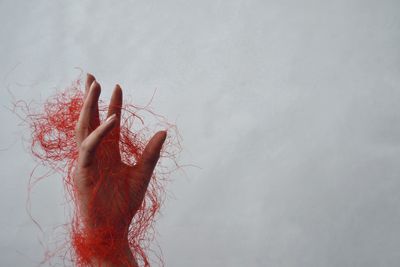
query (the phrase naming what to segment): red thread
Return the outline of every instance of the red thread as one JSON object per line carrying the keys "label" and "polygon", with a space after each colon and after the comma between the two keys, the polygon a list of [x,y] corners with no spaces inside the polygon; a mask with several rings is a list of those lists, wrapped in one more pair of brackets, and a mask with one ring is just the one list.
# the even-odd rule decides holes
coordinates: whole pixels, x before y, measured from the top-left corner
{"label": "red thread", "polygon": [[[119,254],[124,242],[128,242],[130,250],[139,264],[143,266],[150,266],[150,261],[148,253],[155,237],[154,222],[165,196],[165,183],[173,170],[169,167],[158,164],[157,169],[150,181],[144,200],[132,220],[129,229],[119,229],[115,222],[118,218],[112,218],[114,206],[103,215],[104,211],[91,207],[92,212],[104,217],[107,222],[100,227],[95,226],[90,229],[84,225],[84,219],[80,215],[77,203],[77,193],[73,178],[78,156],[78,149],[75,140],[75,129],[83,103],[83,93],[80,87],[80,80],[76,80],[70,87],[57,93],[45,101],[42,111],[36,112],[24,101],[18,101],[14,103],[14,110],[19,107],[26,115],[22,118],[31,127],[31,152],[39,162],[57,172],[62,173],[66,190],[74,207],[74,211],[70,226],[70,242],[73,249],[69,250],[72,263],[78,266],[88,266],[93,257],[108,261],[118,266],[129,266],[128,252]],[[151,111],[150,106],[151,100],[145,107],[136,106],[129,103],[124,103],[122,109],[119,147],[120,145],[121,160],[132,167],[138,160],[150,136],[151,127],[145,125],[145,115],[150,115],[154,122],[153,127],[164,127],[161,129],[168,129],[168,136],[161,151],[160,160],[167,159],[172,160],[174,168],[178,168],[176,157],[180,151],[179,134],[175,126],[167,122],[165,118]],[[120,179],[110,187],[110,194],[118,195],[127,200],[126,179]],[[101,162],[111,160],[113,156],[108,150],[104,149],[98,153]],[[109,107],[100,99],[99,103],[100,121],[104,120],[103,115]],[[108,174],[107,170],[99,174],[100,178],[96,186],[111,182],[106,179]],[[161,265],[164,265],[160,254],[155,255]],[[98,192],[94,189],[92,198],[96,198]],[[120,178],[126,177],[124,173],[118,174]],[[32,181],[31,186],[43,177]],[[119,210],[126,210],[125,207],[118,207]],[[130,205],[121,201],[122,205]],[[124,214],[128,219],[130,214]]]}

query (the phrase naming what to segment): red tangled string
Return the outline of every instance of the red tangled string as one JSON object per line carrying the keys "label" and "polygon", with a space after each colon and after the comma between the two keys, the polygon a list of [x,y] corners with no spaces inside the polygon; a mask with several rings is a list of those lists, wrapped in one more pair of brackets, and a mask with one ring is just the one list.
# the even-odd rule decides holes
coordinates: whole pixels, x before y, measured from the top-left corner
{"label": "red tangled string", "polygon": [[[114,252],[119,250],[121,236],[117,236],[118,232],[114,229],[96,229],[96,233],[92,233],[83,227],[82,220],[79,214],[77,204],[77,193],[73,183],[73,174],[76,167],[78,155],[78,149],[75,140],[75,129],[83,103],[83,95],[79,79],[68,88],[47,99],[43,106],[43,111],[36,112],[24,101],[18,101],[14,103],[14,108],[20,108],[25,114],[23,119],[31,127],[31,151],[39,163],[63,174],[64,184],[74,208],[73,214],[70,225],[70,246],[74,249],[68,250],[72,262],[78,266],[88,266],[91,258],[95,255],[101,255],[101,258],[106,259],[118,265],[122,265],[129,261],[124,254],[117,256]],[[172,160],[174,168],[178,166],[175,159],[180,150],[179,135],[175,126],[169,123],[161,116],[151,111],[148,104],[144,107],[139,107],[125,102],[122,107],[122,112],[119,144],[122,161],[128,165],[133,166],[138,160],[149,138],[151,130],[149,126],[144,125],[144,114],[150,115],[154,122],[153,127],[161,127],[168,130],[168,137],[161,152],[160,159],[167,159]],[[154,222],[165,196],[165,183],[172,169],[159,163],[149,185],[143,202],[133,218],[128,231],[128,237],[129,247],[136,261],[143,266],[150,266],[150,260],[147,253],[155,236]],[[99,104],[100,119],[103,120],[108,106],[100,99]],[[160,254],[156,253],[156,257],[162,266],[163,262]],[[99,158],[107,159],[107,151],[103,152]],[[125,181],[119,181],[122,185]]]}

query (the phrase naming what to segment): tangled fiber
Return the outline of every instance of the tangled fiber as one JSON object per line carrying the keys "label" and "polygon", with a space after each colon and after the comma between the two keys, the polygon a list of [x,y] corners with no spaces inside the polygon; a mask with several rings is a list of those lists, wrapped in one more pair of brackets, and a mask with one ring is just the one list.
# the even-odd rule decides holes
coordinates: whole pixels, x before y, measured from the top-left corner
{"label": "tangled fiber", "polygon": [[[47,253],[44,261],[49,261],[50,258],[61,253],[76,266],[90,266],[90,259],[95,257],[111,262],[117,266],[129,266],[126,253],[116,253],[121,251],[120,247],[123,242],[127,241],[130,251],[140,266],[149,266],[155,261],[163,265],[161,250],[157,252],[152,249],[152,244],[155,240],[155,233],[154,224],[156,217],[165,198],[165,186],[172,171],[177,167],[176,158],[180,150],[180,137],[175,125],[168,123],[164,117],[153,112],[150,108],[151,101],[143,107],[136,106],[125,101],[122,107],[119,145],[121,161],[127,165],[133,166],[137,163],[150,136],[155,128],[168,129],[168,135],[160,155],[160,160],[150,181],[142,203],[137,209],[125,236],[129,237],[125,240],[122,233],[114,226],[107,224],[92,231],[85,227],[77,203],[77,189],[73,179],[78,157],[78,148],[75,139],[75,129],[83,103],[84,93],[81,88],[81,82],[79,78],[64,90],[58,91],[36,109],[24,101],[20,100],[14,102],[14,112],[18,109],[23,112],[23,116],[18,116],[29,125],[31,132],[30,149],[37,162],[55,172],[62,174],[67,200],[72,205],[70,222],[67,226],[68,235],[62,249],[58,248],[52,253]],[[125,186],[126,181],[121,178],[118,182],[118,186],[111,186],[109,190],[116,190],[110,194],[121,194]],[[108,105],[100,99],[99,104],[100,121],[104,120]],[[109,151],[105,150],[99,153],[100,165],[102,160],[106,161],[110,155]],[[99,173],[98,183],[107,183],[106,174]],[[34,178],[32,173],[30,183],[30,188],[39,180],[45,177]],[[104,217],[113,216],[109,214],[102,214],[103,210],[92,211]],[[149,252],[154,252],[151,260]],[[171,164],[164,164],[167,159]]]}

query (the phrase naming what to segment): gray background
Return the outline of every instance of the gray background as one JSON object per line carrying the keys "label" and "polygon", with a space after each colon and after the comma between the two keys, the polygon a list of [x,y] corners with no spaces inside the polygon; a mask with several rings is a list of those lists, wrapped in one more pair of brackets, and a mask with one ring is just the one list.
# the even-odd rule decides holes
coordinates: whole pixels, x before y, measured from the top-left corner
{"label": "gray background", "polygon": [[21,138],[29,138],[29,130],[19,126],[16,116],[8,111],[12,98],[7,89],[17,98],[44,100],[58,88],[64,88],[80,74],[78,68],[94,73],[103,86],[102,98],[108,100],[114,83],[120,83],[125,91],[139,104],[146,104],[157,87],[153,108],[178,125],[183,138],[180,163],[198,165],[175,173],[169,188],[170,194],[157,225],[166,266],[400,266],[400,209],[399,204],[400,174],[400,2],[396,0],[256,1],[233,0],[169,1],[28,1],[1,0],[0,5],[0,54],[1,116],[0,259],[0,266],[34,266],[43,256],[42,242],[51,247],[60,232],[56,226],[64,223],[66,217],[61,180],[55,176],[40,183],[32,192],[32,213],[44,229],[43,235],[26,214],[25,205],[29,174],[35,164]]}

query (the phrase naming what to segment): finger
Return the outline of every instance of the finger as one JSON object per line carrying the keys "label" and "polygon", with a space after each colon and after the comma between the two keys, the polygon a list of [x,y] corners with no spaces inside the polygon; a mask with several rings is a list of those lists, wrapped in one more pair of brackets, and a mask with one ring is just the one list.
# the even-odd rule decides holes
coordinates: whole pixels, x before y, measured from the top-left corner
{"label": "finger", "polygon": [[152,175],[159,158],[161,149],[165,140],[167,135],[166,131],[159,131],[153,136],[146,146],[139,161],[138,160],[137,168],[138,172],[142,175],[143,180],[148,183]]}
{"label": "finger", "polygon": [[[94,109],[94,115],[91,119],[91,128],[94,129],[100,124],[99,117],[98,101],[96,101]],[[94,81],[96,80],[94,76],[92,74],[88,73],[87,72],[87,77],[85,87],[84,102],[90,90],[90,87],[93,82]]]}
{"label": "finger", "polygon": [[85,86],[84,99],[85,100],[89,91],[89,89],[91,85],[95,79],[95,78],[92,74],[88,73],[87,74]]}
{"label": "finger", "polygon": [[116,115],[110,116],[107,120],[94,130],[82,143],[80,148],[79,163],[82,167],[88,167],[92,162],[96,151],[99,145],[104,138],[112,130],[116,123]]}
{"label": "finger", "polygon": [[[92,129],[93,129],[97,128],[100,123],[99,115],[98,100],[97,100],[95,104],[94,111],[94,115],[91,119],[91,123]],[[85,88],[85,93],[84,100],[85,100],[89,92],[91,84],[97,79],[92,75],[93,74],[87,73],[87,78]]]}
{"label": "finger", "polygon": [[117,149],[117,151],[113,151],[119,153],[119,149],[120,127],[121,111],[123,95],[122,96],[122,91],[121,87],[117,84],[114,89],[110,102],[108,110],[107,118],[111,116],[112,114],[116,114],[117,122],[116,126],[113,129],[110,134],[110,136],[112,141],[113,142],[109,144],[112,145],[113,149]]}
{"label": "finger", "polygon": [[76,132],[78,144],[79,146],[85,138],[99,125],[98,101],[100,95],[101,89],[99,84],[94,80],[91,85],[87,96],[82,107],[76,128]]}
{"label": "finger", "polygon": [[110,102],[110,105],[109,105],[107,117],[112,116],[110,115],[116,114],[118,119],[118,117],[122,115],[121,114],[122,98],[123,98],[122,94],[122,90],[120,86],[120,85],[117,84],[114,89]]}

